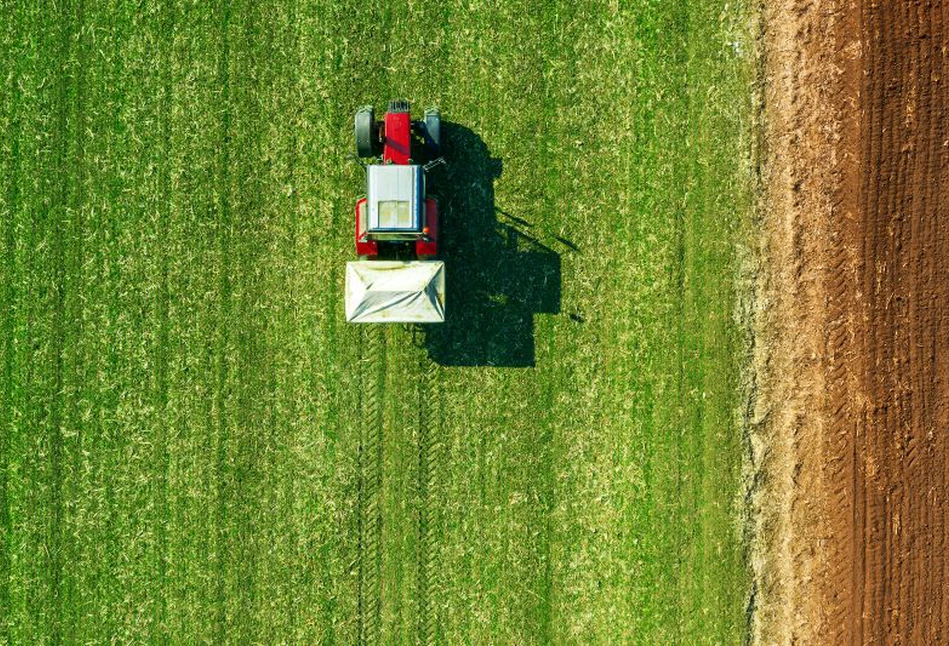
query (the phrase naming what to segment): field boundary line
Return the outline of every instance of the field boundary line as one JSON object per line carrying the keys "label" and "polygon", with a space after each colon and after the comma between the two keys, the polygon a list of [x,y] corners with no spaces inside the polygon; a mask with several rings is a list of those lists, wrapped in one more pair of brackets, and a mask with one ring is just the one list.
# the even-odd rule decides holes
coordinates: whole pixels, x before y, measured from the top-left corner
{"label": "field boundary line", "polygon": [[[742,545],[750,582],[745,605],[745,630],[742,643],[748,646],[760,640],[761,620],[760,592],[764,584],[764,573],[761,558],[765,547],[761,539],[763,528],[759,523],[765,477],[764,464],[765,452],[761,450],[767,425],[767,412],[762,410],[761,381],[767,377],[768,344],[761,336],[766,322],[762,307],[767,288],[765,269],[766,254],[759,244],[749,243],[740,259],[736,318],[743,345],[744,356],[740,366],[740,395],[738,419],[744,449],[742,471],[743,501]],[[765,135],[766,121],[766,91],[768,80],[767,16],[765,2],[759,0],[753,9],[754,71],[752,91],[752,143],[748,154],[752,173],[751,184],[753,208],[749,230],[754,240],[761,240],[768,211],[768,187],[765,178],[765,166],[768,155],[768,141]]]}
{"label": "field boundary line", "polygon": [[824,363],[827,355],[823,332],[828,310],[828,242],[835,206],[826,181],[835,171],[835,154],[839,120],[835,110],[836,54],[833,42],[837,21],[833,11],[823,11],[796,0],[782,0],[774,4],[760,3],[764,71],[760,90],[763,94],[761,193],[764,197],[755,229],[759,236],[753,355],[754,400],[748,402],[750,478],[751,548],[755,608],[749,608],[749,643],[809,643],[828,639],[817,619],[823,609],[809,582],[827,578],[826,546],[814,552],[823,526],[819,508],[829,492],[829,483],[821,472],[821,458],[828,422],[823,406],[826,391]]}

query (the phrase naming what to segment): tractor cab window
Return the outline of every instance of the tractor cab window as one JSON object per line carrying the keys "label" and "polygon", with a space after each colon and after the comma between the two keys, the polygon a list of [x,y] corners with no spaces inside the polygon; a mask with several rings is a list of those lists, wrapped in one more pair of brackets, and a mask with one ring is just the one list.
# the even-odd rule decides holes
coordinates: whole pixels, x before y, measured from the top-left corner
{"label": "tractor cab window", "polygon": [[409,201],[395,200],[378,201],[378,207],[379,227],[385,229],[404,229],[413,228],[414,222]]}

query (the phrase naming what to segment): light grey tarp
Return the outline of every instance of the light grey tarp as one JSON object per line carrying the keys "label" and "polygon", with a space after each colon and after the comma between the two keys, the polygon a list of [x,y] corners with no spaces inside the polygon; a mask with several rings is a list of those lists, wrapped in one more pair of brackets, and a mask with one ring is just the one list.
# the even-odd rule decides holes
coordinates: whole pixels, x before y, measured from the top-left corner
{"label": "light grey tarp", "polygon": [[445,274],[443,261],[361,261],[346,263],[346,317],[348,322],[399,322],[420,323],[443,322],[445,317]]}

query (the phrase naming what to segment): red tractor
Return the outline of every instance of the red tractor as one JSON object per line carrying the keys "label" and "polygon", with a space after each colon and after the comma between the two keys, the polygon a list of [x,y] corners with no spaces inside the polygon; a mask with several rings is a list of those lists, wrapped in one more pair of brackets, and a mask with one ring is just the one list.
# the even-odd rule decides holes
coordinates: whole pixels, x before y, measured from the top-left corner
{"label": "red tractor", "polygon": [[347,263],[346,319],[353,322],[440,322],[444,320],[444,267],[442,262],[433,260],[438,250],[438,201],[427,193],[427,172],[445,160],[441,157],[441,123],[439,111],[433,108],[426,110],[422,120],[412,121],[408,101],[390,101],[383,121],[375,121],[373,107],[363,107],[355,114],[355,137],[358,156],[372,160],[364,166],[366,173],[366,195],[357,201],[355,211],[355,243],[360,262]]}

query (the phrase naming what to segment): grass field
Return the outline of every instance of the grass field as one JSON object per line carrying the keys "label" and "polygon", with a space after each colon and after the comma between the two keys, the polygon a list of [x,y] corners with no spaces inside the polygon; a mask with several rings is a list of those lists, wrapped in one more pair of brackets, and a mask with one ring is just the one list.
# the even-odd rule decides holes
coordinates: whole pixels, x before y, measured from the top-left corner
{"label": "grass field", "polygon": [[[5,1],[0,26],[0,366],[0,642],[167,641],[549,643],[735,643],[743,640],[750,583],[742,546],[740,371],[745,351],[736,290],[740,253],[751,219],[752,3],[651,1],[340,2],[252,3],[61,3],[45,8]],[[399,96],[443,109],[450,166],[433,179],[443,201],[450,323],[437,330],[346,325],[342,310],[343,263],[352,259],[352,207],[361,190],[361,169],[349,160],[354,108]]]}

